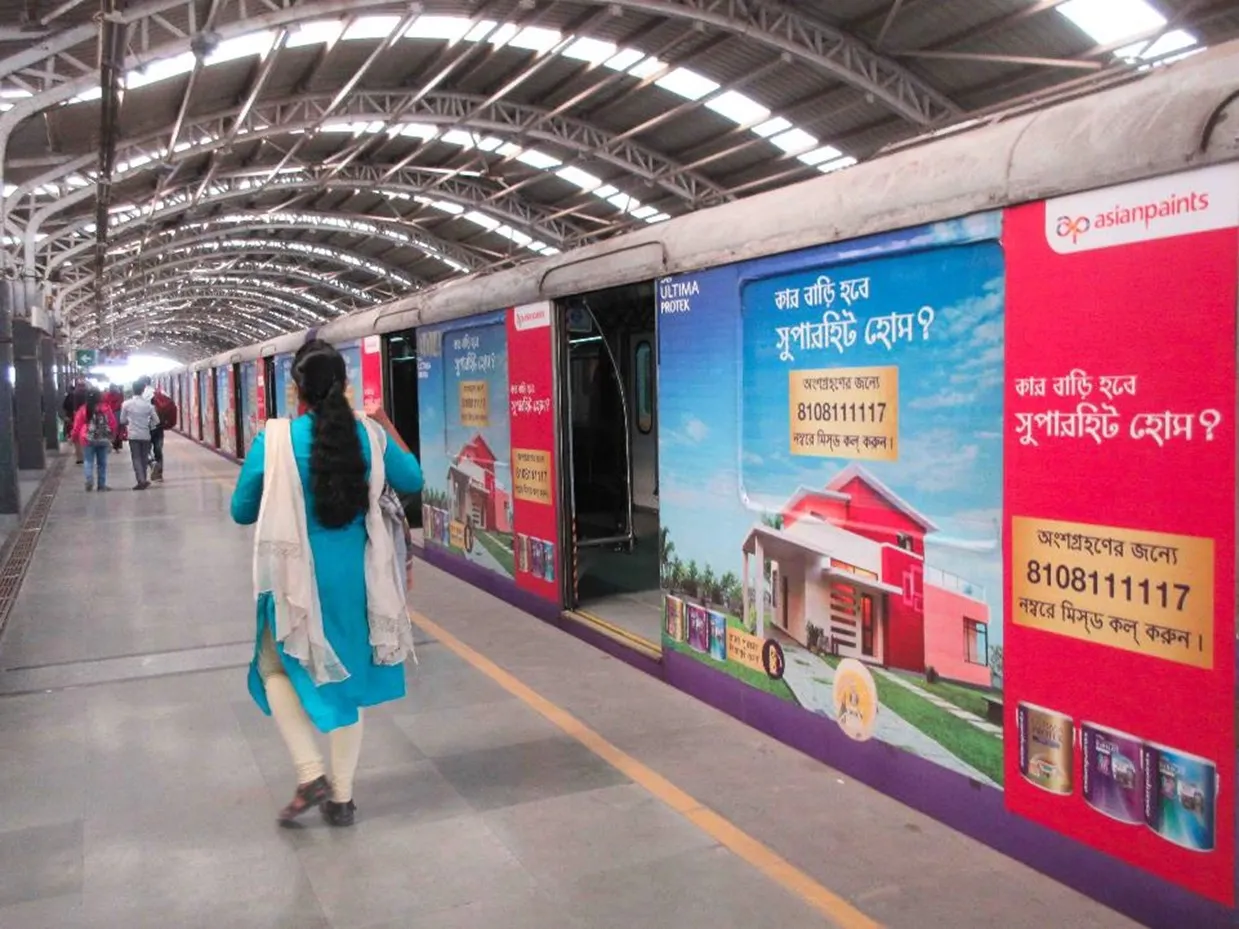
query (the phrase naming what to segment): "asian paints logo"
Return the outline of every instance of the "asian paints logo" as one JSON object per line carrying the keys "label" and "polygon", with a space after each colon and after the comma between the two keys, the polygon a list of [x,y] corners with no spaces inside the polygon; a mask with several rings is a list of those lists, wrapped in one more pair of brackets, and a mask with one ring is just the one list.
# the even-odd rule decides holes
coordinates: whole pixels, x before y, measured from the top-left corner
{"label": "asian paints logo", "polygon": [[1232,166],[1222,166],[1184,174],[1153,179],[1046,201],[1046,237],[1051,248],[1057,253],[1066,254],[1239,226],[1239,170]]}
{"label": "asian paints logo", "polygon": [[516,330],[523,331],[546,327],[550,325],[551,318],[550,309],[550,304],[546,302],[515,307],[514,311],[515,325]]}

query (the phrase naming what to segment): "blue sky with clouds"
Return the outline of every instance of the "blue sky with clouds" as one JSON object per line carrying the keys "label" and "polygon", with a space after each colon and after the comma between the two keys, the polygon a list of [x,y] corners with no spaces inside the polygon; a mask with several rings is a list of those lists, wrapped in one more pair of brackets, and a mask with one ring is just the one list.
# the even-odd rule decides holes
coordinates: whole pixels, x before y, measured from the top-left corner
{"label": "blue sky with clouds", "polygon": [[[929,564],[984,585],[991,610],[990,643],[1001,642],[1001,548],[1003,325],[1003,262],[999,244],[1000,216],[986,215],[675,278],[697,282],[689,313],[661,314],[659,375],[661,515],[681,558],[740,574],[742,540],[764,510],[775,510],[801,485],[823,487],[849,460],[789,454],[788,370],[895,364],[899,367],[899,461],[861,463],[940,527],[927,541]],[[823,307],[777,310],[773,296],[777,289],[808,286],[824,268],[836,280],[870,277],[870,298],[853,304],[858,340],[842,354],[834,349],[795,351],[794,361],[780,361],[776,327],[820,319]],[[927,304],[935,310],[926,338],[894,346],[865,345],[865,323],[871,316],[915,312]]]}

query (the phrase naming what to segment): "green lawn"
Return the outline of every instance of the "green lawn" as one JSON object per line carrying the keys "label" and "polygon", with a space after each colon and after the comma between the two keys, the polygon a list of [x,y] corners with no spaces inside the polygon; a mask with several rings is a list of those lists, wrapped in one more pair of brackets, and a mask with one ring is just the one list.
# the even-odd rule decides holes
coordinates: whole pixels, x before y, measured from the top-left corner
{"label": "green lawn", "polygon": [[718,662],[698,652],[686,644],[669,640],[664,637],[663,642],[664,648],[670,648],[720,670],[754,688],[769,693],[786,701],[796,703],[795,696],[784,681],[771,679],[764,673],[730,661]]}
{"label": "green lawn", "polygon": [[923,678],[915,675],[892,671],[916,687],[950,702],[984,720],[987,716],[987,707],[985,693],[956,684],[940,680],[932,684]]}
{"label": "green lawn", "polygon": [[931,738],[964,762],[972,766],[998,784],[1003,784],[1003,741],[980,730],[895,683],[874,675],[880,704],[885,707]]}
{"label": "green lawn", "polygon": [[511,545],[512,539],[511,535],[496,533],[494,534],[479,530],[474,532],[476,539],[500,564],[509,576],[515,577],[515,563]]}

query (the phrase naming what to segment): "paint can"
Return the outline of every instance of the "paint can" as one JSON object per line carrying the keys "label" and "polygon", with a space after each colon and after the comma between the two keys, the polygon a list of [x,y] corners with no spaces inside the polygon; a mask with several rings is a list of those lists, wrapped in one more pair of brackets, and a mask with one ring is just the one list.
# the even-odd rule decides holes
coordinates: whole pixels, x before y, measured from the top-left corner
{"label": "paint can", "polygon": [[1069,795],[1073,789],[1073,772],[1074,726],[1069,716],[1021,701],[1017,706],[1017,725],[1019,741],[1019,764],[1021,773],[1029,782],[1046,791],[1061,795]]}
{"label": "paint can", "polygon": [[684,604],[682,599],[668,594],[664,596],[664,626],[667,637],[672,641],[685,642],[685,627]]}
{"label": "paint can", "polygon": [[709,653],[709,617],[705,608],[697,604],[685,603],[687,621],[689,646],[700,653]]}
{"label": "paint can", "polygon": [[1133,736],[1084,721],[1081,725],[1082,775],[1082,793],[1086,803],[1100,813],[1121,822],[1138,825],[1144,823],[1145,815],[1143,746],[1141,740]]}
{"label": "paint can", "polygon": [[725,661],[727,657],[726,644],[727,625],[725,615],[718,611],[709,610],[710,628],[710,642],[709,652],[711,657],[718,661]]}
{"label": "paint can", "polygon": [[1216,845],[1215,821],[1218,778],[1215,764],[1208,760],[1174,749],[1146,742],[1143,748],[1145,777],[1145,820],[1150,829],[1167,841],[1193,851],[1204,852],[1212,851]]}
{"label": "paint can", "polygon": [[543,553],[543,566],[544,570],[543,577],[548,582],[553,582],[555,579],[555,563],[554,544],[548,541],[542,541]]}

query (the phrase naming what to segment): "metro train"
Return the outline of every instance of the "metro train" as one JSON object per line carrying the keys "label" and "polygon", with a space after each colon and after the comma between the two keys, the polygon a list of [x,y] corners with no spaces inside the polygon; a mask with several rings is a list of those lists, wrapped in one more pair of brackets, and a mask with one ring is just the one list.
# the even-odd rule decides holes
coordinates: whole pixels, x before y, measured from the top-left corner
{"label": "metro train", "polygon": [[[380,399],[426,469],[426,490],[406,503],[428,559],[810,753],[1143,920],[1173,903],[1177,925],[1202,925],[1235,907],[1235,321],[1239,250],[1239,45],[1219,47],[1112,90],[935,137],[834,174],[670,220],[571,252],[433,286],[388,305],[331,320],[314,332],[345,352],[355,407]],[[1045,791],[1020,766],[1027,746],[1016,705],[1051,707],[1078,728],[1084,718],[1210,760],[1223,787],[1206,813],[1217,838],[1207,855],[1153,819],[1140,829],[1106,817],[1078,785],[1090,761],[1067,753],[1068,794]],[[267,416],[292,410],[289,363],[305,331],[204,360],[164,376],[190,437],[239,458]],[[1210,559],[1178,573],[1152,550]]]}

